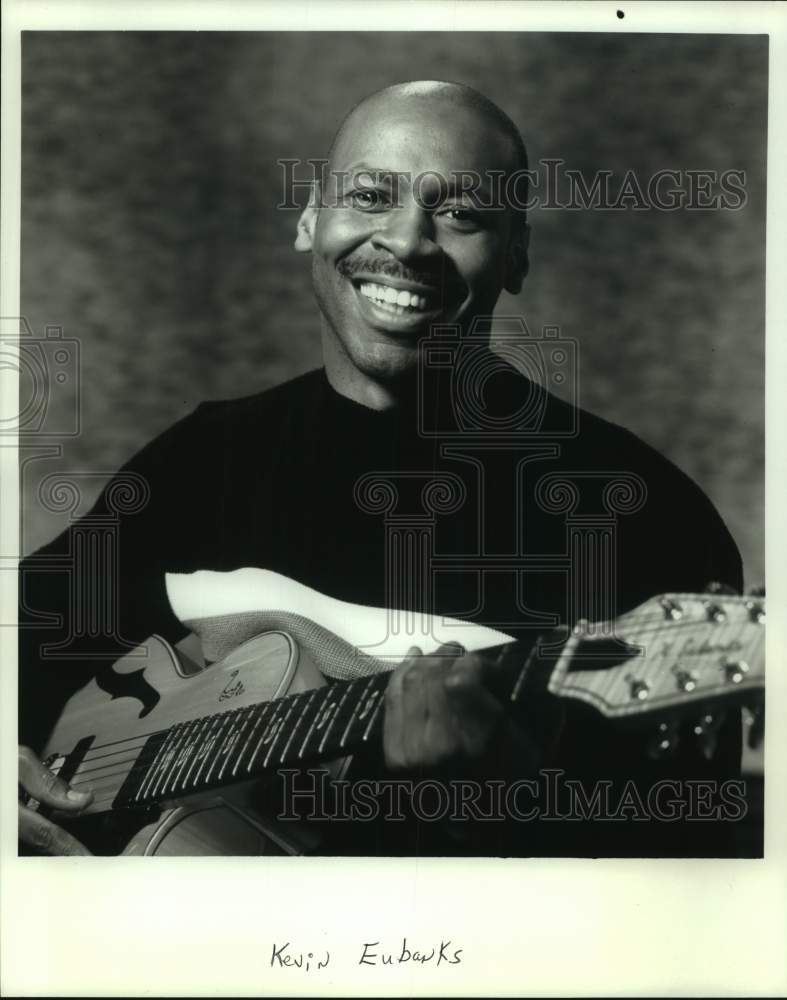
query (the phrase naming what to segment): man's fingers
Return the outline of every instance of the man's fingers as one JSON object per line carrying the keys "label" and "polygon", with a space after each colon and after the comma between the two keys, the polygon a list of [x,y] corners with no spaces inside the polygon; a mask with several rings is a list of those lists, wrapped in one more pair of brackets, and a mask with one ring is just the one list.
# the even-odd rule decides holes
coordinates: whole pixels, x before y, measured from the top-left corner
{"label": "man's fingers", "polygon": [[483,684],[484,666],[480,658],[471,656],[455,662],[444,682],[445,697],[451,713],[457,740],[466,755],[471,758],[484,756],[497,736],[505,713],[502,704]]}
{"label": "man's fingers", "polygon": [[442,766],[453,760],[475,760],[484,757],[493,744],[497,742],[504,713],[503,704],[488,690],[487,675],[490,666],[478,654],[466,654],[460,643],[444,643],[426,657],[413,648],[392,677],[386,695],[386,712],[384,722],[384,749],[388,766],[397,770]]}
{"label": "man's fingers", "polygon": [[86,849],[76,838],[38,813],[23,806],[19,806],[19,840],[23,843],[36,849],[37,853],[53,856],[90,856],[91,852]]}
{"label": "man's fingers", "polygon": [[40,761],[36,755],[27,747],[19,746],[19,781],[24,790],[43,805],[69,812],[78,812],[86,807],[93,799],[92,791],[77,791],[72,789]]}
{"label": "man's fingers", "polygon": [[385,756],[389,767],[402,770],[407,764],[407,752],[406,743],[408,727],[408,719],[406,715],[405,678],[409,691],[413,680],[411,670],[417,669],[416,664],[422,654],[418,646],[412,646],[397,669],[393,672],[385,694],[385,706],[383,738]]}

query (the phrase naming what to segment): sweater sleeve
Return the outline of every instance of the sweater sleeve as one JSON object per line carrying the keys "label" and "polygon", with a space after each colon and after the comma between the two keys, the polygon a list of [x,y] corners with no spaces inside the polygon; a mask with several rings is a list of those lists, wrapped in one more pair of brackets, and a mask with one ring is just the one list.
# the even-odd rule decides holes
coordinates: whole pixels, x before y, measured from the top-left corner
{"label": "sweater sleeve", "polygon": [[155,632],[175,641],[186,632],[169,609],[164,582],[164,571],[183,565],[188,556],[187,535],[194,519],[191,497],[198,491],[198,459],[202,406],[142,449],[110,479],[92,508],[51,542],[19,563],[19,741],[39,750],[66,700],[102,669]]}

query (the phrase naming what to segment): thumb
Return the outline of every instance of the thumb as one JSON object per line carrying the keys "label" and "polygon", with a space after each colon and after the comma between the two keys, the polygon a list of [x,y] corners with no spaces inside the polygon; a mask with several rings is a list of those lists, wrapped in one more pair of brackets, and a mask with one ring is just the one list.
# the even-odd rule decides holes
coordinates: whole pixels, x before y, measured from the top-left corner
{"label": "thumb", "polygon": [[77,812],[85,808],[94,799],[91,791],[76,791],[43,764],[29,747],[19,746],[19,782],[23,790],[43,805],[64,811]]}

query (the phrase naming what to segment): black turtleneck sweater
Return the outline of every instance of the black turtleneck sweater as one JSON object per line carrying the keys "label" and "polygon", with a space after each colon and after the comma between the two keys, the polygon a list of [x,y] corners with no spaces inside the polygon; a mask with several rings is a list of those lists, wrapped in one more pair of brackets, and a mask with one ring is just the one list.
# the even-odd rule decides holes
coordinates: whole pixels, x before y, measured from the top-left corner
{"label": "black turtleneck sweater", "polygon": [[[371,606],[414,606],[479,622],[525,638],[546,627],[543,622],[621,613],[662,591],[702,591],[712,579],[741,590],[741,564],[735,545],[711,503],[690,479],[633,434],[535,389],[528,380],[497,365],[482,400],[459,405],[447,370],[388,411],[373,411],[335,392],[321,369],[253,397],[203,404],[142,450],[120,471],[144,478],[150,495],[141,509],[120,516],[118,533],[118,633],[134,643],[156,632],[175,642],[186,633],[168,606],[164,573],[261,567],[281,573],[332,597]],[[87,592],[88,582],[51,569],[57,559],[73,552],[73,528],[22,563],[20,655],[20,740],[39,747],[60,706],[96,669],[84,655],[107,648],[107,638],[73,640],[74,661],[42,662],[40,647],[64,637],[57,629],[35,627],[35,613],[67,614],[70,593]],[[739,726],[733,717],[710,764],[686,748],[665,772],[634,761],[631,738],[614,735],[579,708],[567,727],[561,753],[568,771],[597,777],[609,774],[734,776],[740,759]],[[546,841],[529,840],[521,853],[625,854],[726,853],[727,830],[677,834],[665,824],[645,836],[627,823],[593,833],[547,831]],[[405,585],[386,562],[386,535],[395,514],[411,525],[430,524],[435,573],[431,590]],[[608,533],[612,523],[614,540],[608,559],[614,576],[605,599],[599,596],[598,578],[573,598],[569,528]],[[348,849],[400,854],[430,849],[423,831],[411,842],[397,830],[347,840]],[[390,485],[394,508],[374,510],[373,472]],[[113,511],[110,483],[89,516]],[[507,841],[488,846],[488,853],[518,853]],[[624,483],[622,490],[604,490],[615,479]]]}

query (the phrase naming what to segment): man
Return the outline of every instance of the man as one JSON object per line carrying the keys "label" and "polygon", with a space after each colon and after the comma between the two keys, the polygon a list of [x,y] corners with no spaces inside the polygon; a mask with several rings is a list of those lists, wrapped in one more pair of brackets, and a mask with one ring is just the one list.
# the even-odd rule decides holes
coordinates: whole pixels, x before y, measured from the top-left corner
{"label": "man", "polygon": [[[548,623],[570,623],[577,611],[565,565],[566,517],[533,488],[566,476],[604,488],[619,473],[637,496],[629,516],[619,516],[609,568],[584,588],[612,587],[608,605],[620,613],[660,591],[700,591],[713,579],[739,591],[742,567],[735,546],[707,498],[679,471],[630,434],[550,396],[487,350],[488,322],[501,291],[518,292],[528,269],[528,232],[521,206],[494,194],[493,180],[521,175],[527,166],[524,145],[513,123],[481,94],[461,85],[428,81],[388,87],[356,106],[338,131],[323,178],[298,223],[296,249],[312,255],[313,285],[322,316],[323,369],[250,399],[204,405],[140,452],[124,470],[149,484],[150,498],[142,510],[123,519],[119,536],[118,636],[137,642],[154,632],[176,641],[185,632],[165,597],[164,574],[257,566],[280,573],[340,600],[381,607],[391,603],[399,578],[390,568],[384,525],[359,503],[358,484],[375,472],[400,484],[431,481],[456,486],[458,499],[435,517],[435,547],[444,565],[423,590],[401,588],[399,607],[467,617],[529,640]],[[739,767],[739,731],[733,713],[708,759],[685,747],[668,766],[647,764],[636,741],[612,735],[576,707],[564,720],[515,720],[506,712],[493,662],[446,647],[426,658],[416,647],[393,675],[386,694],[382,761],[362,764],[376,773],[517,780],[550,764],[581,778],[731,777]],[[453,830],[414,823],[356,829],[327,852],[444,853],[458,842],[460,852],[542,854],[728,853],[728,829],[625,824],[520,824]],[[20,631],[22,741],[37,750],[64,699],[92,675],[89,637],[72,665],[52,666],[41,653],[42,643],[56,641],[57,631],[29,628]],[[425,340],[434,326],[455,330],[454,353],[470,343],[475,370],[482,372],[484,423],[468,432],[453,383],[457,364],[425,361]],[[68,587],[87,584],[36,571],[35,559],[22,567],[22,621],[68,608]],[[88,800],[50,779],[29,748],[21,756],[21,784],[40,801],[76,811]],[[47,820],[22,806],[21,839],[53,854],[79,852],[81,846]],[[523,438],[507,443],[492,431],[518,412],[530,413]],[[37,555],[41,560],[71,551],[72,529]],[[474,191],[456,181],[467,176],[481,180]],[[526,552],[545,553],[540,564],[526,564]],[[106,510],[107,490],[95,510]]]}

